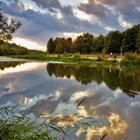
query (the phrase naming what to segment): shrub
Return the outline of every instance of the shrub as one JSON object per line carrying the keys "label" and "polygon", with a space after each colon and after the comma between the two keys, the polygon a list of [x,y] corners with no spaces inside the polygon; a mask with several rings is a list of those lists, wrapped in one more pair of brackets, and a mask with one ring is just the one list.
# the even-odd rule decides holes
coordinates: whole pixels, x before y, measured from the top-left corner
{"label": "shrub", "polygon": [[76,59],[80,59],[81,57],[79,53],[75,53],[77,54],[72,55],[72,58]]}
{"label": "shrub", "polygon": [[98,56],[96,60],[97,61],[103,61],[103,58],[100,56]]}
{"label": "shrub", "polygon": [[140,60],[140,57],[135,53],[126,53],[124,57],[124,60],[134,60],[132,61],[137,60],[135,61]]}

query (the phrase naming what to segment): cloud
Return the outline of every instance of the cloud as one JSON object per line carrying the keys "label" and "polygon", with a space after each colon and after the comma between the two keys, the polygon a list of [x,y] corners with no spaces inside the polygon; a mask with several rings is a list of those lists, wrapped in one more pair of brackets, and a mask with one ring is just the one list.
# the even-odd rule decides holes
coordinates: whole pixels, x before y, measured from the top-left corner
{"label": "cloud", "polygon": [[88,3],[81,3],[79,7],[78,8],[83,11],[87,13],[97,17],[104,25],[108,25],[112,28],[115,28],[119,30],[123,30],[126,26],[120,23],[119,19],[122,18],[122,22],[124,22],[130,25],[139,24],[140,22],[140,12],[139,8],[140,4],[139,0],[131,1],[133,0],[88,0]]}
{"label": "cloud", "polygon": [[[51,12],[42,13],[38,11],[34,11],[33,9],[25,9],[23,4],[15,2],[16,3],[10,3],[8,6],[6,3],[2,3],[1,6],[4,12],[9,15],[16,18],[16,19],[21,21],[23,25],[21,29],[18,31],[16,35],[22,37],[29,37],[33,39],[46,41],[47,43],[48,38],[51,37],[62,36],[64,32],[65,33],[72,33],[91,32],[97,32],[99,33],[101,28],[99,25],[92,23],[89,22],[85,20],[82,20],[76,17],[74,14],[71,6],[66,6],[62,8],[61,7],[62,17],[60,20],[55,14],[49,13]],[[94,28],[93,25],[98,26]],[[14,5],[15,8],[11,7]],[[93,28],[92,30],[90,29]]]}
{"label": "cloud", "polygon": [[106,12],[109,12],[109,10],[105,7],[102,5],[94,3],[96,2],[94,1],[89,0],[89,2],[85,4],[81,3],[79,7],[79,9],[87,13],[88,14],[94,15],[101,19],[103,18],[104,20],[106,17]]}
{"label": "cloud", "polygon": [[[64,36],[64,33],[68,33],[70,34],[75,33],[88,32],[92,33],[96,35],[101,34],[106,34],[112,30],[118,30],[122,31],[131,26],[140,23],[140,9],[139,11],[140,4],[139,0],[96,0],[80,0],[76,1],[76,6],[74,1],[71,2],[71,4],[68,2],[63,0],[63,2],[59,0],[30,0],[26,4],[24,0],[6,0],[4,1],[0,0],[1,2],[0,6],[4,13],[5,13],[9,16],[13,17],[22,22],[23,26],[14,36],[22,37],[40,42],[45,42],[46,45],[47,40],[51,37]],[[86,18],[80,18],[84,16]],[[84,15],[89,15],[87,17]],[[85,13],[83,14],[80,13]]]}
{"label": "cloud", "polygon": [[34,1],[39,7],[44,8],[51,8],[49,7],[54,8],[61,8],[61,4],[60,4],[59,0],[31,0]]}
{"label": "cloud", "polygon": [[117,29],[122,30],[121,26],[119,24],[116,13],[113,13],[112,9],[111,11],[110,8],[106,7],[105,5],[94,0],[89,0],[88,3],[80,3],[80,5],[78,7],[80,10],[85,12],[86,13],[91,15],[95,17],[99,20],[101,25],[105,27],[106,30],[106,28],[110,28],[114,29],[114,27],[117,31]]}
{"label": "cloud", "polygon": [[114,0],[97,0],[100,4],[110,6],[114,8],[115,12],[122,16],[124,19],[125,20],[133,24],[139,24],[140,22],[140,10],[139,12],[138,7],[140,7],[140,1],[138,0],[133,0],[135,1],[129,0],[116,0],[118,1]]}
{"label": "cloud", "polygon": [[41,8],[48,8],[49,11],[54,12],[57,10],[55,9],[59,9],[62,13],[67,15],[68,14],[73,14],[73,10],[71,6],[70,5],[66,6],[62,6],[62,4],[58,1],[60,0],[31,0],[33,1]]}

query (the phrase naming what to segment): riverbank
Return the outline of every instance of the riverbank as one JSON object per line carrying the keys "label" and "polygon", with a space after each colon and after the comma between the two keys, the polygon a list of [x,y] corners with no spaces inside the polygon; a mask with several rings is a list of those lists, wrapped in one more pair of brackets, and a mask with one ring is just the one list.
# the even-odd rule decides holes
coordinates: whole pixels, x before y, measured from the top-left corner
{"label": "riverbank", "polygon": [[30,61],[30,60],[19,58],[13,58],[4,56],[0,56],[0,62],[16,62],[14,61],[18,62],[25,61]]}
{"label": "riverbank", "polygon": [[118,57],[120,56],[113,58],[115,57],[111,57],[108,55],[87,55],[71,54],[64,55],[60,54],[55,54],[51,55],[43,54],[33,55],[35,54],[31,54],[27,55],[13,55],[9,57],[22,59],[37,60],[45,61],[48,60],[46,61],[50,60],[52,61],[54,60],[66,62],[85,62],[100,61],[115,61],[119,62],[121,61],[123,57]]}
{"label": "riverbank", "polygon": [[84,64],[88,65],[90,64],[94,64],[103,65],[101,64],[108,65],[114,65],[119,64],[119,61],[114,60],[113,58],[109,60],[105,59],[107,60],[102,60],[102,58],[95,56],[97,57],[93,56],[88,57],[90,56],[88,55],[50,55],[42,54],[44,55],[40,54],[42,55],[20,55],[10,56],[13,58],[24,59],[36,61],[47,61],[60,62],[69,63]]}
{"label": "riverbank", "polygon": [[[19,60],[28,61],[51,61],[60,62],[73,63],[82,64],[80,63],[85,64],[90,64],[107,65],[116,65],[135,67],[140,67],[140,61],[136,59],[128,59],[124,56],[125,57],[118,56],[114,56],[112,57],[108,55],[81,55],[77,54],[69,55],[54,55],[40,54],[36,55],[32,54],[33,55],[29,54],[31,55],[17,55],[9,56],[12,58],[9,60],[16,61],[14,60],[21,61]],[[8,60],[8,58],[6,57],[7,59],[4,60]]]}

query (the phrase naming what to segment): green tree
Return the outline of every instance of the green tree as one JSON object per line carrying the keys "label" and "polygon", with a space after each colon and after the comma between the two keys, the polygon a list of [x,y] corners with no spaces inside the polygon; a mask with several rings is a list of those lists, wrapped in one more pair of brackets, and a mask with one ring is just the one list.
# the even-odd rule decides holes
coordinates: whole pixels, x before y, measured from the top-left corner
{"label": "green tree", "polygon": [[66,42],[65,44],[65,39],[63,38],[56,38],[55,43],[56,41],[56,48],[55,52],[58,54],[63,54],[65,52]]}
{"label": "green tree", "polygon": [[104,37],[105,36],[101,35],[97,37],[96,40],[95,52],[102,52],[104,47]]}
{"label": "green tree", "polygon": [[51,54],[54,53],[55,53],[56,45],[54,40],[52,39],[54,38],[50,38],[47,45],[47,52]]}
{"label": "green tree", "polygon": [[95,49],[95,41],[94,36],[88,33],[85,33],[85,34],[78,36],[76,40],[74,42],[74,46],[75,52],[78,52],[82,54],[89,53],[93,52]]}
{"label": "green tree", "polygon": [[139,30],[137,35],[136,42],[136,48],[138,53],[140,53],[140,30]]}
{"label": "green tree", "polygon": [[48,42],[47,49],[49,53],[58,53],[56,54],[70,53],[72,50],[72,39],[70,38],[67,39],[63,38],[57,38],[54,40],[51,38]]}
{"label": "green tree", "polygon": [[73,45],[72,38],[68,38],[67,40],[66,38],[66,45],[65,52],[68,53],[72,52],[72,47]]}
{"label": "green tree", "polygon": [[122,41],[123,50],[126,52],[135,52],[137,50],[137,46],[136,42],[138,33],[140,29],[140,25],[137,25],[133,26],[133,27],[126,30],[123,34],[123,43]]}
{"label": "green tree", "polygon": [[110,33],[106,36],[105,41],[105,48],[104,48],[106,53],[110,52],[109,53],[111,52],[116,53],[120,53],[120,48],[122,45],[122,34],[118,31],[113,31],[109,32]]}
{"label": "green tree", "polygon": [[6,18],[0,11],[0,40],[6,41],[6,42],[12,39],[12,35],[17,29],[21,27],[21,23],[16,21],[17,20],[11,19],[9,23],[7,16]]}

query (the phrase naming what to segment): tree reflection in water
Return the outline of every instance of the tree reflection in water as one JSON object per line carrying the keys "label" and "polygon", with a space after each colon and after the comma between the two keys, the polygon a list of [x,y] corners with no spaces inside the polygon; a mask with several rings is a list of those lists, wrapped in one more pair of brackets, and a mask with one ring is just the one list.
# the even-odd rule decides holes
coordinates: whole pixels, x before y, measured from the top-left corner
{"label": "tree reflection in water", "polygon": [[26,63],[26,62],[17,61],[13,62],[15,61],[11,62],[12,61],[8,62],[0,62],[0,70],[4,70],[6,68],[13,67],[13,68],[19,65]]}
{"label": "tree reflection in water", "polygon": [[132,93],[130,93],[129,90],[140,91],[140,70],[138,69],[117,68],[115,68],[111,67],[111,68],[100,66],[93,66],[79,65],[61,64],[55,64],[49,63],[47,66],[47,70],[48,74],[52,77],[52,76],[64,78],[69,78],[74,77],[76,81],[80,82],[80,83],[85,85],[89,84],[94,81],[95,81],[99,84],[102,84],[100,83],[105,82],[108,87],[113,90],[115,90],[118,88],[119,88],[124,92],[131,97],[136,97],[134,96],[138,94]]}

